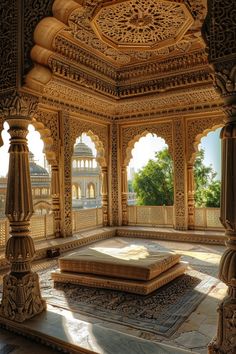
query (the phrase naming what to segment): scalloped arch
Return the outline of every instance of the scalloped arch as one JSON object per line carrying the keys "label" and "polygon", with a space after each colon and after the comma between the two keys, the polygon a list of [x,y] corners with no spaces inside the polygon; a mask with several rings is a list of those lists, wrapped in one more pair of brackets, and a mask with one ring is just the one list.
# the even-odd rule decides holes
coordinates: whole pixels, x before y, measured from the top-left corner
{"label": "scalloped arch", "polygon": [[[206,136],[210,132],[215,131],[215,130],[224,126],[224,123],[222,117],[217,117],[214,119],[207,119],[201,124],[196,124],[192,122],[188,124],[188,145],[187,162],[191,164],[193,164],[195,160],[197,152],[198,152],[198,146],[202,138]],[[194,124],[195,128],[193,129]]]}
{"label": "scalloped arch", "polygon": [[94,144],[97,151],[96,161],[98,162],[101,167],[106,166],[105,151],[103,144],[98,135],[96,135],[93,131],[89,129],[90,130],[84,130],[72,138],[72,155],[73,153],[73,149],[77,138],[81,136],[83,133],[89,136]]}
{"label": "scalloped arch", "polygon": [[52,150],[53,144],[54,142],[52,137],[51,136],[51,132],[43,123],[38,121],[34,118],[31,123],[34,127],[36,131],[40,134],[40,137],[44,144],[44,148],[43,151],[45,154],[47,160],[50,165],[55,164],[57,161],[57,157],[55,151]]}
{"label": "scalloped arch", "polygon": [[128,166],[130,160],[132,156],[132,152],[134,145],[140,138],[145,136],[149,133],[154,134],[158,137],[162,138],[168,146],[169,152],[173,158],[173,152],[172,129],[172,122],[170,121],[161,124],[157,124],[149,126],[142,126],[130,127],[123,129],[122,138],[122,157],[123,165]]}

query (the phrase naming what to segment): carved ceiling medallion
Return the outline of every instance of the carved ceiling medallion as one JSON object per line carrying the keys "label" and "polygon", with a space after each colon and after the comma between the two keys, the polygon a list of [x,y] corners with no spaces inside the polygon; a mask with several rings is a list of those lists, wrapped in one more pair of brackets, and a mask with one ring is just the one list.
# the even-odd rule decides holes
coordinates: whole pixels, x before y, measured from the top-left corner
{"label": "carved ceiling medallion", "polygon": [[111,1],[101,4],[94,13],[91,22],[91,26],[98,37],[105,43],[117,49],[122,50],[132,49],[133,50],[154,50],[175,44],[181,39],[194,22],[192,15],[186,6],[182,1],[142,0],[125,0],[121,1]]}

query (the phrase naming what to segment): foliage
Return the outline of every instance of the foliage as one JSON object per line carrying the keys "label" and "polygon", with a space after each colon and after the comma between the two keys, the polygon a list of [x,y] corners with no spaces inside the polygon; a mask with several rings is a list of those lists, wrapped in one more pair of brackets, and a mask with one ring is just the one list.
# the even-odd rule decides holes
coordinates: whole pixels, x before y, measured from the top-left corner
{"label": "foliage", "polygon": [[[138,205],[173,205],[173,164],[167,148],[155,154],[155,160],[149,160],[146,166],[136,173],[132,184],[133,186],[133,190],[129,182],[129,191],[134,190],[136,192],[138,199]],[[220,193],[221,185],[220,181],[215,179],[217,174],[211,166],[204,166],[204,151],[202,148],[197,154],[194,166],[195,190],[195,205],[199,207],[220,207]]]}
{"label": "foliage", "polygon": [[149,160],[146,166],[137,173],[135,175],[133,183],[134,190],[137,194],[138,200],[138,205],[173,205],[173,163],[166,147],[163,151],[157,152],[155,156],[156,160]]}
{"label": "foliage", "polygon": [[203,161],[204,159],[204,150],[201,148],[197,154],[194,166],[195,190],[195,205],[199,207],[220,207],[220,195],[221,185],[219,180],[215,180],[216,175],[217,175],[212,166],[205,166]]}

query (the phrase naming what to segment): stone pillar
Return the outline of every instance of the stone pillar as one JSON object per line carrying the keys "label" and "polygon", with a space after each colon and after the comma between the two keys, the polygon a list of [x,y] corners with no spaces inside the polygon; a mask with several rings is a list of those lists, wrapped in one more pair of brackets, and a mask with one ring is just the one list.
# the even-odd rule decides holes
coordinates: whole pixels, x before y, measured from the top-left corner
{"label": "stone pillar", "polygon": [[185,150],[185,128],[184,119],[182,117],[174,119],[173,123],[174,159],[173,158],[174,164],[174,205],[175,209],[174,218],[174,225],[175,229],[180,230],[186,230],[188,226],[188,216],[187,193],[186,161]]}
{"label": "stone pillar", "polygon": [[121,152],[120,143],[120,132],[119,125],[115,123],[110,124],[109,137],[109,151],[111,151],[109,162],[109,217],[110,215],[109,224],[111,226],[117,226],[122,224],[121,196],[121,181],[120,183],[121,177],[120,156]]}
{"label": "stone pillar", "polygon": [[52,198],[52,210],[54,218],[54,233],[55,237],[60,237],[61,235],[61,221],[60,202],[60,196],[59,177],[59,169],[57,164],[52,164],[51,169],[52,174],[51,179],[51,186],[52,194],[51,192]]}
{"label": "stone pillar", "polygon": [[228,293],[221,303],[218,310],[219,311],[217,336],[209,346],[209,353],[231,354],[236,353],[236,40],[235,1],[223,0],[212,0],[208,2],[208,13],[204,24],[203,31],[208,48],[208,58],[214,71],[214,85],[224,101],[224,110],[226,114],[226,122],[221,132],[222,146],[222,173],[221,196],[221,214],[220,219],[224,227],[227,238],[226,244],[227,248],[221,259],[219,273],[219,277],[228,287]]}
{"label": "stone pillar", "polygon": [[188,163],[187,168],[187,173],[188,191],[188,228],[190,229],[194,229],[195,221],[195,209],[194,190],[195,192],[194,183],[194,182],[193,163]]}
{"label": "stone pillar", "polygon": [[127,225],[128,223],[128,219],[127,202],[127,194],[128,190],[127,179],[127,171],[126,166],[122,166],[121,176],[122,190],[122,198],[121,196],[122,202],[122,225]]}
{"label": "stone pillar", "polygon": [[73,146],[71,142],[71,129],[69,113],[63,110],[60,114],[60,139],[61,143],[59,163],[60,163],[60,171],[59,169],[60,177],[60,194],[61,218],[61,237],[68,237],[72,236],[72,177],[72,162],[71,160],[73,152]]}
{"label": "stone pillar", "polygon": [[46,307],[45,301],[41,298],[38,275],[31,271],[31,262],[35,253],[34,243],[30,235],[30,220],[33,213],[32,195],[30,177],[27,140],[26,137],[28,133],[28,126],[30,119],[20,116],[9,117],[6,119],[9,124],[10,142],[10,147],[9,151],[10,155],[6,202],[6,215],[9,220],[10,226],[10,237],[7,242],[6,249],[6,257],[11,265],[10,273],[4,276],[3,285],[3,296],[0,310],[1,316],[18,322],[22,322],[42,312]]}
{"label": "stone pillar", "polygon": [[106,166],[102,166],[101,170],[102,182],[101,195],[102,193],[102,202],[103,220],[103,226],[107,226],[108,224],[108,171]]}

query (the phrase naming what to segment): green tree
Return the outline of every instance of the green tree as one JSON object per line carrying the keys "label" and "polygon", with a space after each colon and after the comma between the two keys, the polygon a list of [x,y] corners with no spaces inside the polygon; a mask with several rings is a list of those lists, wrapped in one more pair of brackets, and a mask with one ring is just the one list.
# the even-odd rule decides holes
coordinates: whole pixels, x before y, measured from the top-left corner
{"label": "green tree", "polygon": [[[155,160],[149,160],[146,166],[136,173],[133,182],[133,188],[137,195],[139,205],[173,205],[173,166],[172,161],[167,148],[155,154]],[[194,167],[195,187],[195,205],[199,207],[220,207],[220,189],[221,185],[219,180],[215,180],[217,174],[211,166],[204,166],[204,151],[202,148],[197,154]]]}
{"label": "green tree", "polygon": [[172,160],[167,148],[155,154],[155,160],[149,160],[146,166],[137,173],[135,175],[133,183],[134,190],[137,194],[138,200],[138,205],[173,205],[173,167]]}
{"label": "green tree", "polygon": [[221,185],[219,180],[214,180],[217,174],[214,170],[211,165],[206,167],[204,164],[204,150],[200,149],[196,156],[194,167],[195,191],[195,205],[199,207],[220,207],[220,191]]}

